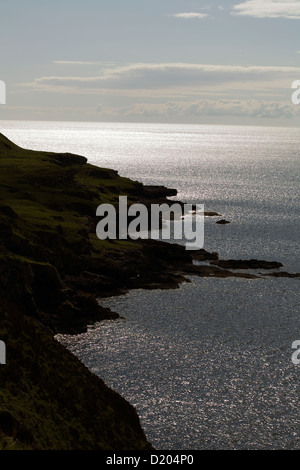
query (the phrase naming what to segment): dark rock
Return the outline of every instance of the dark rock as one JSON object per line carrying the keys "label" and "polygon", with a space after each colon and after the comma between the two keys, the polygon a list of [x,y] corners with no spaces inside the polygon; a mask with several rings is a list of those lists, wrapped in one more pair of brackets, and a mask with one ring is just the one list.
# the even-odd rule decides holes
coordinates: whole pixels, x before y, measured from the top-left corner
{"label": "dark rock", "polygon": [[88,324],[110,319],[110,320],[120,318],[120,316],[108,308],[101,307],[93,296],[85,293],[72,294],[71,300],[67,300],[60,305],[57,312],[57,328],[60,333],[73,334],[79,334],[87,331],[87,326]]}
{"label": "dark rock", "polygon": [[63,296],[62,289],[63,285],[58,272],[56,268],[49,264],[43,264],[31,263],[31,267],[33,274],[32,287],[32,291],[34,295],[35,301],[38,307],[39,308],[48,312],[57,309],[60,304],[64,299],[64,294]]}
{"label": "dark rock", "polygon": [[266,274],[266,275],[275,277],[292,278],[300,278],[300,273],[289,273],[284,271],[282,272],[275,272]]}
{"label": "dark rock", "polygon": [[221,224],[226,225],[224,224],[229,224],[230,222],[224,219],[222,219],[218,221],[217,220],[216,224]]}
{"label": "dark rock", "polygon": [[154,198],[163,198],[167,197],[176,196],[177,195],[177,191],[176,189],[168,188],[164,186],[152,186],[148,185],[150,186],[144,186],[143,188],[143,192],[147,197]]}
{"label": "dark rock", "polygon": [[226,269],[275,269],[284,266],[279,262],[272,261],[272,262],[261,260],[254,259],[246,260],[238,260],[230,259],[228,260],[220,260],[212,261],[211,264]]}
{"label": "dark rock", "polygon": [[94,450],[152,450],[152,446],[147,441],[135,409],[118,394],[106,386],[102,380],[91,372],[68,350],[54,338],[50,330],[44,327],[42,323],[26,315],[14,305],[0,297],[1,339],[10,345],[7,365],[0,367],[1,398],[0,415],[0,450]]}
{"label": "dark rock", "polygon": [[70,153],[63,153],[59,154],[49,154],[50,157],[54,159],[54,162],[64,167],[74,165],[83,165],[87,163],[87,158],[82,156]]}
{"label": "dark rock", "polygon": [[[219,213],[210,211],[204,211],[204,216],[212,217],[217,216],[222,216]],[[192,204],[192,214],[196,214],[198,213],[198,209],[196,204]]]}
{"label": "dark rock", "polygon": [[204,211],[204,216],[214,217],[216,216],[220,216],[220,214],[216,212],[214,212],[206,211],[205,213]]}
{"label": "dark rock", "polygon": [[216,277],[221,278],[236,277],[250,279],[255,279],[259,277],[253,274],[234,272],[216,267],[217,266],[202,266],[194,265],[192,266],[186,266],[186,271],[185,269],[186,274],[191,274],[196,275],[202,277]]}
{"label": "dark rock", "polygon": [[29,444],[33,442],[33,436],[31,432],[10,413],[5,411],[0,411],[0,431],[6,435],[9,436],[15,440],[21,441],[22,443]]}
{"label": "dark rock", "polygon": [[0,204],[0,213],[1,213],[6,216],[12,219],[17,219],[18,217],[14,210],[9,206],[4,204]]}
{"label": "dark rock", "polygon": [[107,180],[114,179],[118,176],[118,171],[111,169],[103,168],[92,166],[91,167],[87,169],[86,173],[90,176],[94,177],[95,178],[103,179],[103,178]]}
{"label": "dark rock", "polygon": [[179,265],[180,261],[182,263],[191,262],[191,252],[186,250],[185,251],[185,247],[177,244],[169,243],[157,240],[144,240],[142,244],[143,252],[149,256],[149,259],[157,258],[159,260],[163,260],[173,262]]}
{"label": "dark rock", "polygon": [[204,249],[199,249],[201,250],[195,250],[191,251],[191,255],[194,260],[202,261],[211,260],[218,260],[219,258],[219,257],[218,253],[214,252],[209,252]]}

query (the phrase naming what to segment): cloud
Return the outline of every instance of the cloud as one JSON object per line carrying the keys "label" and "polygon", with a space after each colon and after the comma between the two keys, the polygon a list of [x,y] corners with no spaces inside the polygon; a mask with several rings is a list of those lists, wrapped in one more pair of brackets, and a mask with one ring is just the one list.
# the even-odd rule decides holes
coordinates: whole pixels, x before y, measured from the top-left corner
{"label": "cloud", "polygon": [[[95,112],[95,118],[105,120],[146,121],[157,120],[163,122],[205,122],[206,117],[212,121],[226,117],[235,120],[241,117],[248,119],[262,118],[273,119],[285,119],[299,116],[300,108],[291,104],[291,83],[300,76],[300,67],[272,66],[250,65],[252,66],[212,64],[164,63],[133,63],[133,64],[106,68],[95,76],[89,74],[76,76],[48,76],[36,78],[33,82],[18,87],[21,91],[30,89],[39,92],[34,95],[40,102],[40,93],[56,93],[57,107],[73,102],[75,107],[82,103],[82,107],[91,106],[101,96],[102,103]],[[53,97],[49,94],[48,101],[53,102]]]}
{"label": "cloud", "polygon": [[177,18],[192,19],[201,19],[205,18],[209,16],[207,13],[187,12],[183,12],[181,13],[177,13],[172,15],[172,16]]}
{"label": "cloud", "polygon": [[99,64],[99,62],[91,61],[80,61],[62,60],[57,60],[53,61],[54,64],[65,65],[95,65]]}
{"label": "cloud", "polygon": [[115,62],[109,61],[84,61],[62,60],[54,60],[53,63],[57,65],[74,66],[87,66],[94,65],[92,66],[110,67],[115,65]]}
{"label": "cloud", "polygon": [[300,67],[262,66],[218,65],[178,63],[135,63],[130,65],[105,68],[100,74],[93,76],[46,76],[35,79],[33,83],[19,84],[39,90],[69,92],[95,92],[108,89],[117,91],[126,90],[134,91],[139,90],[164,90],[168,91],[180,87],[200,90],[205,87],[212,89],[218,87],[223,87],[227,84],[240,84],[253,83],[253,87],[260,82],[262,88],[268,88],[271,83],[283,81],[287,83],[300,75]]}
{"label": "cloud", "polygon": [[296,19],[300,19],[300,1],[296,0],[285,1],[275,0],[249,0],[238,4],[233,7],[233,14],[238,15],[245,16],[249,16],[259,18],[279,18]]}
{"label": "cloud", "polygon": [[290,126],[290,119],[300,118],[299,107],[292,105],[292,103],[278,102],[274,100],[266,101],[261,101],[253,99],[204,99],[187,101],[169,100],[163,103],[157,102],[152,103],[146,102],[135,103],[124,106],[109,106],[102,103],[83,106],[67,106],[63,104],[56,106],[42,106],[38,104],[34,106],[5,106],[5,119],[15,119],[16,115],[27,120],[29,115],[31,119],[54,120],[69,120],[94,121],[103,120],[129,122],[127,121],[148,122],[229,122],[242,123],[241,119],[252,120],[259,125],[259,119],[269,119],[269,123],[278,119],[285,119]]}
{"label": "cloud", "polygon": [[292,118],[296,116],[296,108],[290,103],[271,101],[262,101],[251,99],[240,100],[236,99],[203,99],[189,102],[173,101],[169,101],[165,103],[138,103],[121,108],[105,108],[101,107],[98,111],[102,114],[114,116],[118,115],[130,118],[153,117],[158,118],[184,118],[210,116],[215,116],[224,117],[229,116],[253,118],[268,118],[272,119],[281,118]]}

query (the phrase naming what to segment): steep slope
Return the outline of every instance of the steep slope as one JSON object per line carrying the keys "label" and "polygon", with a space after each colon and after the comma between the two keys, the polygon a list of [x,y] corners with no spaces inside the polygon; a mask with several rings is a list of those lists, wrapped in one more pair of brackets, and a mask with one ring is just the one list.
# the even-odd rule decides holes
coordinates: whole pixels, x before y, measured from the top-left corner
{"label": "steep slope", "polygon": [[138,449],[151,448],[140,426],[136,412],[123,398],[109,388],[53,338],[56,331],[76,332],[84,330],[88,322],[118,316],[99,306],[93,294],[100,291],[123,290],[131,274],[135,272],[134,261],[139,254],[140,259],[146,258],[140,245],[131,242],[99,241],[95,234],[95,210],[101,202],[117,203],[119,194],[128,195],[131,201],[153,198],[151,190],[144,190],[141,184],[121,177],[114,171],[88,165],[84,157],[66,154],[53,154],[22,149],[0,134],[0,339],[7,344],[7,364],[0,367],[0,449]]}
{"label": "steep slope", "polygon": [[38,321],[27,316],[17,308],[3,299],[0,299],[0,337],[5,341],[7,349],[7,364],[0,367],[0,449],[81,449],[85,450],[110,449],[150,449],[139,423],[139,419],[134,408],[121,397],[106,386],[103,381],[92,374],[75,357],[53,338],[49,331]]}
{"label": "steep slope", "polygon": [[[113,313],[98,306],[94,296],[121,292],[135,284],[144,285],[149,275],[156,279],[166,271],[165,261],[161,255],[164,249],[158,250],[157,257],[149,245],[131,241],[99,240],[96,235],[96,210],[99,204],[111,203],[117,206],[119,195],[127,195],[129,203],[137,201],[147,204],[164,201],[167,194],[175,194],[165,188],[152,188],[119,176],[115,170],[99,168],[87,163],[86,158],[76,155],[39,152],[22,149],[0,134],[0,294],[17,305],[29,315],[39,319],[55,332],[76,332],[84,330],[88,322],[115,317]],[[189,260],[183,249],[174,249],[170,254],[170,260],[176,251]]]}

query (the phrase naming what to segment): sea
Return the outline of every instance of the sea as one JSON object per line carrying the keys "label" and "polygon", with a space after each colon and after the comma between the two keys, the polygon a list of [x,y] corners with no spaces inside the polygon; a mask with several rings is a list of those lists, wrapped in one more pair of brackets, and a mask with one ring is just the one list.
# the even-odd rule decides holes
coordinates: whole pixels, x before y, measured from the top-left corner
{"label": "sea", "polygon": [[[56,338],[78,357],[88,368],[129,401],[136,409],[147,438],[157,450],[300,449],[300,366],[294,342],[300,340],[300,316],[299,279],[269,277],[259,269],[260,279],[189,277],[177,290],[133,290],[123,296],[101,299],[101,304],[119,313],[123,319],[90,325],[86,333],[74,336],[60,335]],[[282,262],[284,272],[300,272],[299,245],[299,179],[300,131],[296,128],[172,124],[0,121],[0,132],[22,147],[39,150],[74,153],[86,156],[91,164],[117,169],[120,175],[152,185],[162,185],[179,190],[175,200],[196,204],[204,204],[205,211],[216,211],[231,224],[217,225],[215,217],[204,217],[204,249],[219,252],[220,258],[248,259],[253,258]]]}

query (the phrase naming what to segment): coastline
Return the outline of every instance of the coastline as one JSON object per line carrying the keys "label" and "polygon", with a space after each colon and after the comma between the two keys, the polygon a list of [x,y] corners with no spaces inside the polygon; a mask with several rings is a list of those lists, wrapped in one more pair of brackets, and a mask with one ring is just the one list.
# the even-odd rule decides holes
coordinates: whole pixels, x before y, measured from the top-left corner
{"label": "coastline", "polygon": [[[148,205],[174,202],[166,198],[176,195],[176,189],[148,186],[119,176],[117,172],[88,164],[86,158],[78,155],[31,151],[22,149],[0,134],[0,162],[2,170],[0,217],[1,236],[0,295],[2,299],[1,314],[1,337],[7,344],[8,363],[0,371],[5,387],[1,392],[2,404],[0,414],[0,443],[4,448],[135,449],[150,449],[134,408],[90,372],[68,351],[52,338],[57,333],[75,334],[86,331],[87,325],[101,320],[118,318],[117,314],[98,305],[98,298],[121,294],[136,288],[157,289],[173,289],[186,279],[186,275],[195,274],[199,276],[259,278],[258,274],[237,271],[254,268],[268,270],[268,275],[291,277],[300,276],[279,270],[281,266],[263,261],[257,264],[243,260],[236,266],[236,260],[220,260],[217,254],[200,250],[188,253],[183,246],[153,240],[131,241],[99,241],[95,234],[95,211],[99,202],[117,203],[119,195],[127,195],[130,204],[138,202]],[[21,391],[16,391],[16,379],[20,376]],[[206,263],[195,265],[194,260]]]}

